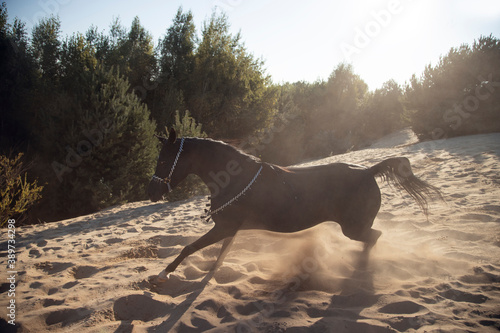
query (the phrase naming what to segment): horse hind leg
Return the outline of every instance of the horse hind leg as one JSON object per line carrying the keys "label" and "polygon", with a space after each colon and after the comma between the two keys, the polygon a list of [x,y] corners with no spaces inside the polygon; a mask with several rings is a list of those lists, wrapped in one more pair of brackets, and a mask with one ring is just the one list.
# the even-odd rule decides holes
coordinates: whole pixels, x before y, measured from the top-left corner
{"label": "horse hind leg", "polygon": [[220,253],[212,269],[214,271],[216,271],[222,264],[230,248],[233,243],[234,239],[235,236],[232,236],[225,239],[221,248]]}
{"label": "horse hind leg", "polygon": [[348,207],[345,211],[343,216],[341,225],[344,235],[351,239],[365,243],[365,249],[371,249],[375,244],[383,232],[372,228],[376,215],[377,215],[381,205],[381,195],[380,190],[374,178],[370,177],[363,185],[359,187],[357,193],[353,195],[353,199]]}
{"label": "horse hind leg", "polygon": [[343,223],[340,223],[343,234],[350,239],[362,242],[365,244],[365,249],[371,249],[375,244],[383,232],[372,228],[376,216],[380,206],[380,201],[376,201],[369,207],[367,207],[363,210],[352,211],[343,218]]}
{"label": "horse hind leg", "polygon": [[368,227],[357,227],[356,228],[357,224],[341,225],[343,234],[350,239],[362,242],[365,244],[365,249],[369,249],[373,247],[376,243],[380,236],[381,236],[382,232],[371,227],[371,222]]}
{"label": "horse hind leg", "polygon": [[368,250],[372,248],[377,242],[382,233],[380,230],[377,230],[372,228],[367,231],[363,237],[363,240],[361,240],[365,245],[365,250]]}

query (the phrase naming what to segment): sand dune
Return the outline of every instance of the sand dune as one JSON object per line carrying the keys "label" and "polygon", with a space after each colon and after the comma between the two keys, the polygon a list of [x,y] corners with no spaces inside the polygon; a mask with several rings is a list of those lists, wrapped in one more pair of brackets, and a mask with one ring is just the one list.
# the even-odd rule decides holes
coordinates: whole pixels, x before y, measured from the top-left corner
{"label": "sand dune", "polygon": [[[111,208],[95,214],[49,224],[18,228],[16,237],[17,251],[16,321],[22,332],[165,332],[170,330],[184,332],[497,332],[500,328],[500,134],[481,135],[414,144],[414,137],[404,134],[389,137],[368,149],[308,163],[319,164],[340,161],[370,165],[392,156],[407,156],[412,163],[415,174],[441,189],[447,201],[432,204],[428,221],[410,198],[380,181],[384,202],[374,225],[384,233],[370,253],[364,252],[361,244],[345,238],[336,224],[328,223],[291,235],[252,231],[240,232],[222,266],[214,273],[210,271],[220,248],[219,244],[200,251],[185,260],[166,283],[156,283],[155,277],[183,248],[212,227],[199,218],[206,202],[202,197],[175,203],[138,202]],[[6,320],[8,283],[3,284],[0,302],[0,316]],[[2,255],[1,266],[6,267],[7,259]],[[7,245],[2,238],[1,250],[5,251]]]}

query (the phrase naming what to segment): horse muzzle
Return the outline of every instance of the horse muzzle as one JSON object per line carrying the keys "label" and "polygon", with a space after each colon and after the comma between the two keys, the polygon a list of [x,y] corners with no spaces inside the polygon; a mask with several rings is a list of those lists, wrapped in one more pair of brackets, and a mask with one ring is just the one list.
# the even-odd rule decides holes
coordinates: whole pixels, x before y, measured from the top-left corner
{"label": "horse muzzle", "polygon": [[171,190],[170,179],[169,180],[168,177],[164,179],[155,175],[154,174],[148,186],[147,191],[148,196],[152,202],[156,202],[161,200],[163,197],[163,195],[169,193],[172,189]]}

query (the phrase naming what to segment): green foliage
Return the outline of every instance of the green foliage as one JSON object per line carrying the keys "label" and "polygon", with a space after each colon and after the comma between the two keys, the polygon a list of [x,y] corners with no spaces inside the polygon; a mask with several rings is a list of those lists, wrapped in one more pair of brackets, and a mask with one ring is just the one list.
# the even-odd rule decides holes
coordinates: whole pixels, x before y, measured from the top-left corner
{"label": "green foliage", "polygon": [[[203,138],[208,137],[206,133],[202,131],[202,124],[197,124],[195,120],[187,109],[181,119],[180,111],[176,111],[174,122],[172,126],[180,136],[188,137],[196,137]],[[168,128],[166,128],[166,132],[168,136]]]}
{"label": "green foliage", "polygon": [[[3,23],[0,32],[0,153],[5,153],[13,150],[26,149],[30,129],[28,127],[28,102],[36,76],[35,63],[29,51],[27,34],[24,23],[15,18],[13,25]],[[6,22],[7,16],[7,12],[4,5],[1,12],[1,22]]]}
{"label": "green foliage", "polygon": [[38,186],[37,181],[29,182],[27,178],[26,168],[23,164],[21,159],[24,154],[20,153],[12,159],[4,155],[0,155],[0,194],[1,199],[0,204],[0,228],[6,224],[8,219],[16,219],[16,222],[20,224],[24,221],[27,210],[40,199],[43,186]]}
{"label": "green foliage", "polygon": [[109,35],[103,33],[99,33],[97,28],[93,26],[86,33],[86,42],[92,49],[98,62],[102,62],[107,68],[117,68],[128,80],[130,84],[130,91],[135,91],[139,98],[143,100],[147,97],[147,89],[150,85],[151,80],[156,67],[156,60],[154,54],[154,47],[151,34],[142,26],[138,17],[134,17],[129,30],[122,26],[119,19],[115,19],[111,25]]}
{"label": "green foliage", "polygon": [[273,111],[273,105],[275,101],[275,92],[267,87],[270,85],[270,77],[264,74],[263,61],[254,59],[252,55],[248,53],[241,41],[241,35],[232,36],[229,31],[229,23],[227,18],[224,14],[218,15],[214,12],[209,21],[205,22],[202,32],[202,39],[198,47],[195,57],[195,65],[192,77],[192,93],[187,103],[189,109],[198,120],[202,122],[210,136],[229,138],[235,138],[248,135],[265,125]]}
{"label": "green foliage", "polygon": [[406,88],[405,94],[409,116],[413,129],[421,139],[441,139],[447,137],[496,131],[500,130],[500,115],[498,85],[500,81],[500,40],[490,35],[486,37],[482,37],[475,41],[472,46],[466,45],[451,49],[446,56],[441,57],[439,63],[434,67],[428,65],[420,78],[413,76]]}
{"label": "green foliage", "polygon": [[132,88],[141,99],[146,98],[145,90],[145,86],[149,86],[149,82],[156,65],[156,60],[154,56],[154,47],[151,34],[141,25],[138,17],[135,17],[133,21],[127,37],[121,47],[120,51],[127,64],[120,68],[128,79]]}
{"label": "green foliage", "polygon": [[55,92],[50,103],[41,106],[37,122],[45,124],[35,130],[37,151],[46,159],[38,170],[49,183],[47,190],[49,201],[46,206],[54,213],[64,216],[89,213],[110,206],[126,202],[145,199],[145,188],[153,171],[154,163],[158,153],[156,141],[153,137],[155,125],[149,118],[149,112],[134,94],[128,92],[129,83],[115,71],[105,69],[100,65],[94,70],[90,70],[79,77],[78,91],[71,90]]}
{"label": "green foliage", "polygon": [[6,4],[7,3],[3,2],[0,5],[0,37],[5,38],[8,28],[8,24],[7,19],[8,21],[8,16]]}
{"label": "green foliage", "polygon": [[305,145],[307,141],[306,132],[306,123],[307,111],[313,108],[316,101],[312,95],[312,90],[322,90],[323,84],[315,84],[314,86],[301,82],[293,84],[284,84],[278,88],[278,96],[276,105],[277,111],[269,126],[260,130],[256,135],[252,136],[243,144],[243,148],[249,150],[252,154],[260,157],[264,160],[285,165],[289,165],[301,160],[306,156]]}
{"label": "green foliage", "polygon": [[160,51],[160,70],[163,79],[172,79],[182,92],[188,90],[189,80],[194,68],[194,59],[196,43],[196,32],[191,11],[184,13],[180,7],[173,21],[172,26],[168,28],[167,33],[164,39],[160,41],[159,47]]}
{"label": "green foliage", "polygon": [[186,110],[186,103],[185,99],[190,97],[191,91],[191,78],[194,67],[194,58],[196,39],[195,28],[191,12],[183,13],[180,7],[172,25],[167,31],[165,38],[160,41],[158,46],[159,58],[159,71],[156,83],[156,88],[152,93],[152,98],[148,99],[149,104],[151,108],[152,115],[157,121],[158,131],[162,131],[165,126],[173,121],[176,110]]}
{"label": "green foliage", "polygon": [[192,12],[183,13],[180,7],[171,25],[167,32],[165,38],[161,40],[158,48],[159,56],[159,70],[155,84],[157,88],[151,94],[153,98],[147,100],[152,110],[152,114],[157,120],[159,131],[174,121],[175,111],[189,109],[195,118],[204,124],[204,128],[211,137],[226,138],[237,138],[247,136],[267,124],[275,110],[276,90],[270,85],[270,78],[264,74],[263,63],[248,53],[241,41],[241,35],[232,36],[229,31],[229,24],[226,15],[214,12],[212,16],[204,25],[200,42],[197,41]]}
{"label": "green foliage", "polygon": [[62,45],[61,56],[61,70],[65,78],[64,85],[70,85],[74,82],[74,78],[76,78],[88,71],[95,69],[98,61],[95,56],[96,51],[94,46],[79,32],[71,37],[66,39]]}
{"label": "green foliage", "polygon": [[341,153],[353,148],[356,141],[353,136],[360,125],[361,121],[360,109],[368,89],[366,84],[354,71],[352,65],[340,64],[334,70],[326,84],[323,98],[323,102],[316,115],[313,124],[317,132],[308,149],[310,153],[310,157],[317,157],[332,154]]}
{"label": "green foliage", "polygon": [[53,81],[57,79],[59,72],[59,58],[61,50],[61,41],[58,39],[61,32],[61,23],[58,17],[52,16],[46,19],[43,19],[34,27],[32,35],[32,40],[33,54],[42,76],[47,79]]}
{"label": "green foliage", "polygon": [[[296,163],[305,159],[317,158],[344,152],[360,144],[357,138],[360,134],[363,118],[362,108],[367,94],[367,85],[354,71],[351,65],[340,64],[332,73],[327,82],[321,81],[310,83],[300,82],[282,87],[277,104],[278,110],[275,117],[278,121],[274,121],[265,131],[265,140],[261,140],[260,147],[266,160],[288,164]],[[261,142],[267,142],[264,146]]]}
{"label": "green foliage", "polygon": [[404,127],[406,123],[404,120],[405,109],[403,103],[403,89],[393,80],[389,80],[383,84],[382,88],[374,90],[375,92],[366,94],[364,102],[361,108],[362,115],[360,130],[357,137],[359,143],[372,141],[389,134]]}

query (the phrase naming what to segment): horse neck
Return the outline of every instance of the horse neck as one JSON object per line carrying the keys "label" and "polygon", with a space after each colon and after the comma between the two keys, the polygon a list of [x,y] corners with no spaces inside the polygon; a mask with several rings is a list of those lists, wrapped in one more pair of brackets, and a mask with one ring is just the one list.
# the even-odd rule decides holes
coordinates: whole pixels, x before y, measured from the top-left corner
{"label": "horse neck", "polygon": [[198,140],[197,150],[195,154],[198,160],[194,165],[193,173],[199,176],[208,187],[214,197],[223,192],[229,185],[237,187],[244,186],[253,176],[259,167],[259,162],[231,148],[220,142],[205,140]]}

